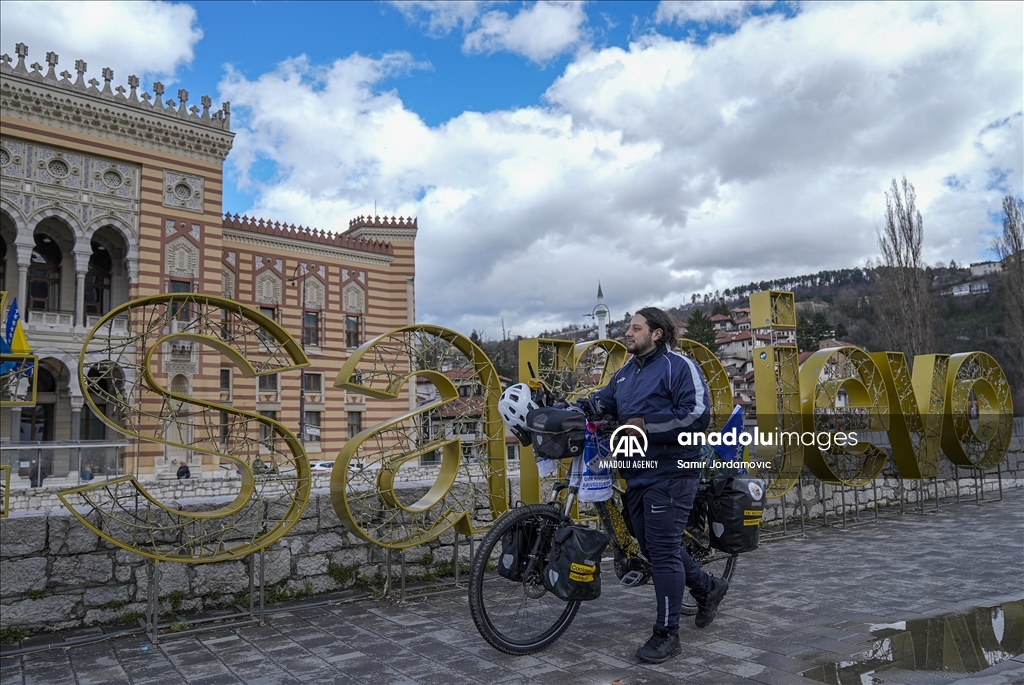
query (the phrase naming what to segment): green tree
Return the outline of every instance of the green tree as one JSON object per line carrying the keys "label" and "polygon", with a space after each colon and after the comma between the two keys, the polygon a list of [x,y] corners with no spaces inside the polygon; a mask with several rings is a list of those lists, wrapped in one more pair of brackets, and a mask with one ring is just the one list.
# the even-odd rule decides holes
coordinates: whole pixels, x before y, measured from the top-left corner
{"label": "green tree", "polygon": [[[797,345],[800,352],[817,350],[819,341],[838,336],[839,327],[832,326],[823,312],[816,312],[809,321],[805,316],[799,316],[797,324]],[[845,326],[843,330],[844,336],[846,332]]]}
{"label": "green tree", "polygon": [[811,329],[811,323],[802,315],[798,317],[796,333],[798,350],[801,352],[810,351],[816,349],[817,340],[814,339]]}
{"label": "green tree", "polygon": [[715,303],[711,313],[714,315],[718,314],[727,316],[731,317],[732,313],[728,306],[724,300],[717,300]]}
{"label": "green tree", "polygon": [[834,333],[832,326],[829,323],[825,314],[821,312],[818,312],[813,315],[811,322],[812,335],[816,338],[816,342],[832,337]]}
{"label": "green tree", "polygon": [[716,341],[717,333],[711,320],[701,309],[695,309],[687,321],[687,327],[686,338],[697,342],[705,346],[713,352],[717,352],[718,348]]}

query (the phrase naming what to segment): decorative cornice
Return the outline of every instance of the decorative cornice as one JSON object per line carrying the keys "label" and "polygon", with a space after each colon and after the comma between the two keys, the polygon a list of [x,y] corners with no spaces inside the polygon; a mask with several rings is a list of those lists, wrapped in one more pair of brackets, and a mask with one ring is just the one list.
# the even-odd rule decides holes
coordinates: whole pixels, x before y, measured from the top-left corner
{"label": "decorative cornice", "polygon": [[418,229],[418,219],[414,217],[359,216],[349,221],[349,229],[341,235],[356,238],[369,238],[393,242],[414,242]]}
{"label": "decorative cornice", "polygon": [[341,234],[335,234],[319,229],[267,221],[263,219],[229,214],[224,215],[223,227],[231,228],[299,241],[306,243],[314,243],[349,249],[393,256],[394,252],[392,246],[384,241],[369,239],[352,235],[348,232]]}
{"label": "decorative cornice", "polygon": [[59,58],[54,52],[47,53],[48,70],[44,75],[41,64],[33,63],[30,70],[24,67],[29,48],[19,43],[16,48],[17,64],[10,67],[11,58],[5,53],[0,59],[0,101],[4,116],[25,120],[207,161],[222,163],[230,150],[234,135],[230,130],[230,103],[224,102],[221,110],[211,113],[212,100],[207,96],[201,97],[202,111],[196,106],[188,107],[188,92],[182,88],[178,92],[179,101],[167,100],[166,107],[162,101],[164,86],[158,82],[153,84],[155,97],[153,103],[148,93],[137,96],[139,78],[133,75],[128,78],[130,93],[122,86],[111,89],[113,71],[108,68],[102,70],[104,85],[101,91],[97,79],[83,80],[88,65],[82,60],[76,61],[77,80],[72,81],[69,71],[61,72],[59,80],[54,72]]}
{"label": "decorative cornice", "polygon": [[288,251],[304,257],[316,257],[326,259],[335,259],[368,264],[376,266],[390,266],[394,259],[392,254],[368,252],[337,247],[332,245],[305,242],[280,236],[255,233],[250,230],[243,230],[225,226],[222,234],[224,243],[240,244],[271,251]]}

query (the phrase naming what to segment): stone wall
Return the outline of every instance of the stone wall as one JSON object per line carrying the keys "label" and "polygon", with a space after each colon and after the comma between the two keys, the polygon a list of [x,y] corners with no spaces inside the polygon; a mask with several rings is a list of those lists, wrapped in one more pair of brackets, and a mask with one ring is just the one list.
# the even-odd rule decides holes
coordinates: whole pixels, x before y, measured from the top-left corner
{"label": "stone wall", "polygon": [[[46,512],[14,512],[0,523],[0,628],[18,627],[35,631],[63,629],[129,620],[142,615],[147,599],[147,559],[108,544],[78,522],[68,511],[58,509]],[[361,541],[346,530],[335,514],[328,492],[314,493],[299,523],[287,535],[265,551],[265,581],[270,598],[296,597],[350,588],[360,585],[382,588],[387,550]],[[250,572],[246,560],[194,565],[162,562],[159,590],[163,611],[175,610],[186,614],[239,602],[246,606]],[[455,535],[449,532],[431,543],[406,551],[407,574],[420,578],[451,573]],[[469,542],[463,537],[460,547],[461,563],[469,563]],[[218,502],[206,500],[204,508]],[[393,554],[397,573],[398,555]]]}
{"label": "stone wall", "polygon": [[[60,507],[44,511],[16,510],[0,522],[0,628],[22,628],[38,632],[129,620],[143,614],[147,595],[147,561],[101,540]],[[387,551],[356,538],[345,529],[335,514],[328,491],[329,476],[317,477],[315,493],[296,528],[265,551],[266,587],[272,600],[364,586],[382,588]],[[916,510],[920,501],[933,501],[937,486],[940,497],[953,497],[957,489],[952,467],[945,461],[938,481],[901,481],[888,471],[871,486],[857,490],[826,485],[810,477],[803,480],[803,498],[795,488],[781,500],[770,500],[764,517],[767,527],[781,524],[783,506],[790,526],[799,525],[801,506],[805,520],[820,522],[824,510],[831,524],[839,524],[843,507],[851,517],[855,509],[871,511],[876,494],[879,506],[898,506],[901,495],[908,513]],[[186,614],[246,601],[249,579],[247,562],[241,560],[199,565],[163,563],[159,590],[163,610]],[[232,485],[195,479],[146,484],[155,495],[184,509],[209,508],[227,500],[215,489]],[[439,539],[404,553],[409,578],[435,577],[452,573],[454,533],[449,532]],[[1003,488],[1024,486],[1024,456],[1018,443],[1001,466]],[[960,475],[961,497],[973,502],[979,482],[989,499],[1001,485],[992,472],[979,481]],[[459,555],[461,563],[469,563],[469,544],[462,538]],[[511,479],[513,501],[518,497],[518,477]],[[480,510],[478,523],[485,523],[489,512]],[[423,482],[406,484],[411,488],[427,488]],[[392,573],[398,574],[397,552]]]}

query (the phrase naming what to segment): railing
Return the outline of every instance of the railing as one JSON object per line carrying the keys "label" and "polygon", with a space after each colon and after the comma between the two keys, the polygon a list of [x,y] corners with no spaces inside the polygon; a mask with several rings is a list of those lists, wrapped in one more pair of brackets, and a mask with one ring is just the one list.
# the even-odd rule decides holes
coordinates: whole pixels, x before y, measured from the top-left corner
{"label": "railing", "polygon": [[190,332],[194,332],[200,329],[203,326],[199,320],[190,318],[186,320],[172,319],[171,324],[171,333]]}
{"label": "railing", "polygon": [[39,326],[70,328],[74,326],[74,312],[39,310],[28,310],[25,312],[27,322],[32,326]]}
{"label": "railing", "polygon": [[[113,337],[119,336],[124,337],[128,335],[128,318],[125,316],[118,316],[108,322],[107,326],[101,332],[104,336]],[[87,315],[86,320],[86,327],[92,329],[99,321],[103,315]]]}
{"label": "railing", "polygon": [[[29,310],[25,313],[27,322],[30,328],[35,329],[42,327],[54,329],[66,329],[70,331],[75,325],[75,312],[40,310]],[[128,317],[120,316],[110,321],[102,333],[106,335],[123,337],[128,335]],[[99,322],[103,315],[86,315],[86,327],[91,329]]]}
{"label": "railing", "polygon": [[[120,449],[128,445],[128,441],[55,441],[51,442],[25,442],[0,444],[0,463],[11,466],[11,489],[62,485],[68,487],[96,480],[104,480],[124,474],[119,453]],[[38,469],[42,467],[42,480]]]}

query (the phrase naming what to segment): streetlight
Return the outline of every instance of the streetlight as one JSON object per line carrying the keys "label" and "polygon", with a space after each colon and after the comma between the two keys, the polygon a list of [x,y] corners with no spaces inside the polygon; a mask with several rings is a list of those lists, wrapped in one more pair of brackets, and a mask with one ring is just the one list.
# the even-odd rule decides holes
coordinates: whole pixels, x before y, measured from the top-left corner
{"label": "streetlight", "polygon": [[[300,288],[299,308],[300,312],[300,345],[303,351],[305,351],[305,316],[304,283],[306,278],[310,272],[304,263],[298,263],[293,271],[292,277],[289,280],[289,284],[294,286],[298,279]],[[304,444],[305,440],[305,372],[303,369],[300,376],[299,415],[299,436],[300,442]],[[296,274],[301,270],[301,275],[297,278]]]}
{"label": "streetlight", "polygon": [[585,317],[589,317],[597,321],[597,339],[602,339],[607,337],[605,326],[610,314],[610,310],[602,303],[598,303],[594,308],[591,313],[582,315]]}

